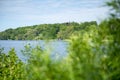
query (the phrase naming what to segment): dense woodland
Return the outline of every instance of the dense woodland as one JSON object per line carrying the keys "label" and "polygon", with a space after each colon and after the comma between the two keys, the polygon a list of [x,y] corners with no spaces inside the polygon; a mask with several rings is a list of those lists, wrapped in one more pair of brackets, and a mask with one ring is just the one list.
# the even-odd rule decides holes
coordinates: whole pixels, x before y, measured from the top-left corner
{"label": "dense woodland", "polygon": [[20,27],[16,29],[8,29],[2,32],[0,32],[0,40],[35,40],[50,39],[68,39],[71,35],[75,33],[79,33],[79,31],[87,28],[88,27],[93,26],[93,25],[97,27],[97,25],[96,21],[93,21],[89,22],[80,23],[72,22],[63,23],[59,24],[61,23],[52,24],[48,24],[34,25],[32,26]]}
{"label": "dense woodland", "polygon": [[[109,6],[112,10],[109,17],[103,21],[98,25],[94,22],[89,22],[80,24],[76,23],[53,24],[47,24],[41,25],[37,25],[34,27],[30,27],[18,28],[14,30],[10,29],[0,33],[1,35],[0,34],[1,39],[36,39],[57,39],[55,38],[62,39],[66,39],[70,36],[68,56],[63,59],[56,61],[58,60],[51,60],[49,52],[43,50],[38,46],[35,48],[31,48],[31,47],[27,45],[23,51],[22,51],[25,56],[29,57],[27,61],[27,63],[22,62],[18,57],[14,49],[12,49],[6,54],[4,53],[2,48],[0,48],[0,80],[120,80],[120,0],[112,0],[109,2],[107,2],[107,6]],[[38,28],[38,33],[36,32],[37,30]],[[39,35],[35,37],[34,38],[35,35]]]}

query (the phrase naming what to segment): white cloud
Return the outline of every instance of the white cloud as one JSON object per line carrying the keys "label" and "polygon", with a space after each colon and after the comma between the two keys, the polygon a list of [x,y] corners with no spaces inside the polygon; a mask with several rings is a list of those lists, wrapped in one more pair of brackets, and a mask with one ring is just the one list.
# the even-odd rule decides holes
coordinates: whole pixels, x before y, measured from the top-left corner
{"label": "white cloud", "polygon": [[66,11],[68,10],[63,10],[63,12],[51,14],[47,13],[49,14],[39,15],[33,15],[35,14],[31,15],[21,15],[21,18],[24,17],[24,20],[31,21],[40,21],[48,23],[64,22],[73,21],[79,22],[96,20],[97,22],[98,19],[102,19],[106,17],[107,15],[108,10],[104,8],[96,8],[92,9],[80,9],[72,10],[68,11],[70,10]]}

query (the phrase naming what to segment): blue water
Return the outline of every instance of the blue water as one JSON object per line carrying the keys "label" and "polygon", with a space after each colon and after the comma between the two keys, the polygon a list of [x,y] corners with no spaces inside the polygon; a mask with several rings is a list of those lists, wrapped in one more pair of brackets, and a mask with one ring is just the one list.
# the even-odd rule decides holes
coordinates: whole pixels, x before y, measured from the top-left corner
{"label": "blue water", "polygon": [[58,54],[60,58],[62,58],[66,56],[67,56],[67,51],[68,43],[64,41],[59,40],[46,42],[46,41],[41,40],[37,41],[34,40],[30,41],[24,40],[26,41],[21,40],[23,41],[17,40],[0,40],[0,48],[4,48],[4,51],[2,52],[7,53],[12,49],[10,48],[14,48],[18,57],[22,60],[25,58],[22,53],[21,50],[24,50],[26,45],[31,44],[29,45],[33,48],[37,46],[40,46],[42,49],[47,50],[49,49],[50,53],[51,51],[51,55],[55,60],[58,56]]}

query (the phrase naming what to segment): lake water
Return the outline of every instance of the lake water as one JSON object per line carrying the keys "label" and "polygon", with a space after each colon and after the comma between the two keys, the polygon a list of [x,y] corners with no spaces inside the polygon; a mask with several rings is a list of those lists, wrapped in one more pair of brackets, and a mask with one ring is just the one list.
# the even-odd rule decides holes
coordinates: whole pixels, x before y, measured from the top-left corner
{"label": "lake water", "polygon": [[27,41],[13,40],[0,40],[0,48],[4,48],[4,51],[3,52],[7,53],[12,49],[10,48],[14,48],[19,58],[22,60],[24,59],[24,57],[21,51],[22,50],[24,50],[26,45],[31,44],[29,45],[33,47],[31,48],[37,47],[35,46],[39,46],[43,49],[46,50],[47,49],[51,50],[51,55],[53,58],[57,58],[57,56],[58,54],[60,58],[62,58],[66,56],[67,56],[67,51],[68,43],[64,41],[60,40],[52,41],[47,42],[42,40],[36,41],[35,40],[31,41]]}

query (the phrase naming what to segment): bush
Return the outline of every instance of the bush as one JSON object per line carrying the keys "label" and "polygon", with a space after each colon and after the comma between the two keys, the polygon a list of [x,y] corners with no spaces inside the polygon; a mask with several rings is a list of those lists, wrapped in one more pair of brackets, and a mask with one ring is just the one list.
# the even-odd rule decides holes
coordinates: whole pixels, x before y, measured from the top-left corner
{"label": "bush", "polygon": [[6,54],[1,51],[0,54],[0,80],[20,80],[25,78],[24,73],[25,69],[24,71],[24,66],[23,61],[22,63],[20,59],[18,59],[18,58],[14,50],[15,49],[11,49],[8,54]]}

